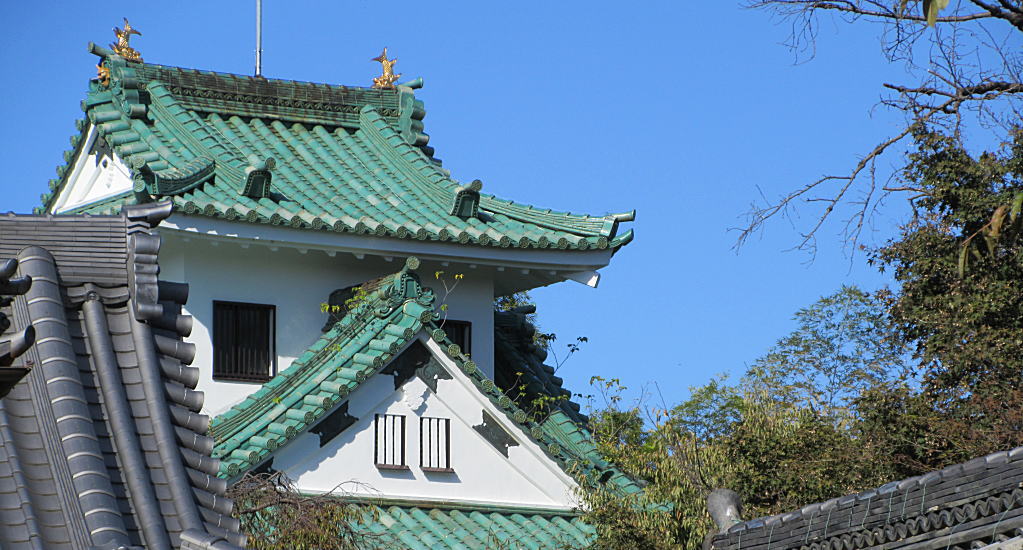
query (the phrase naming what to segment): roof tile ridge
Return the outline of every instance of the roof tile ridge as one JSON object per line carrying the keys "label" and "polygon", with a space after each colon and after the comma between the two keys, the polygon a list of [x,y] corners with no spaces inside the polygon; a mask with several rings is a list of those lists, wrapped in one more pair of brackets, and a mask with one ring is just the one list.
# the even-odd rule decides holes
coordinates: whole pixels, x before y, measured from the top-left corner
{"label": "roof tile ridge", "polygon": [[[151,172],[162,176],[172,182],[179,180],[189,181],[196,178],[202,178],[204,171],[211,170],[212,166],[200,166],[203,162],[196,162],[201,156],[188,152],[197,158],[189,159],[174,152],[154,130],[144,122],[152,115],[152,107],[160,109],[160,101],[143,103],[140,94],[143,84],[137,76],[138,64],[128,64],[116,56],[104,61],[110,72],[112,81],[107,90],[99,90],[100,83],[90,83],[90,91],[83,105],[90,121],[96,128],[97,133],[113,147],[114,152],[130,166],[136,180],[135,192],[143,192],[146,187],[141,169],[145,166]],[[103,109],[108,104],[112,109]],[[182,184],[172,183],[175,187]]]}
{"label": "roof tile ridge", "polygon": [[[48,251],[38,246],[30,246],[18,253],[19,273],[32,277],[33,283],[22,299],[13,303],[18,320],[31,319],[39,341],[48,341],[50,347],[48,361],[41,361],[37,347],[29,350],[40,371],[29,374],[29,385],[36,402],[51,404],[39,411],[40,436],[48,440],[42,445],[56,476],[55,483],[59,500],[71,533],[83,534],[106,528],[127,538],[125,526],[113,493],[112,484],[98,441],[75,356],[60,290],[55,260]],[[71,475],[71,470],[96,473],[86,478]],[[77,497],[90,489],[98,489],[87,500]],[[73,422],[55,422],[67,418]],[[54,391],[60,396],[54,400]],[[85,437],[72,437],[81,433]]]}
{"label": "roof tile ridge", "polygon": [[[198,144],[215,159],[221,159],[229,164],[233,162],[236,166],[228,166],[241,174],[241,165],[245,160],[245,155],[215,128],[211,126],[191,110],[180,104],[162,81],[153,80],[148,83],[147,88],[150,92],[151,98],[156,99],[152,103],[160,112],[170,118],[177,129],[190,135],[197,131],[203,134],[203,138],[196,138]],[[178,118],[182,114],[198,126],[195,130],[189,130],[185,125],[186,123]],[[203,139],[214,142],[215,147],[222,148],[221,152],[214,152],[213,148],[203,143]],[[175,115],[174,110],[180,112]]]}
{"label": "roof tile ridge", "polygon": [[[574,214],[570,212],[562,212],[543,209],[509,200],[500,199],[492,195],[481,196],[480,209],[495,214],[502,214],[520,223],[529,223],[550,229],[561,231],[586,238],[591,237],[606,236],[611,233],[615,220],[609,216],[599,217],[583,214]],[[565,220],[550,219],[561,217]]]}
{"label": "roof tile ridge", "polygon": [[261,411],[280,404],[276,401],[306,381],[310,375],[315,373],[317,364],[315,361],[329,354],[332,346],[337,345],[343,350],[346,335],[336,327],[320,337],[285,369],[255,392],[227,411],[213,419],[211,430],[215,435],[218,448],[231,443],[250,421],[258,417]]}
{"label": "roof tile ridge", "polygon": [[148,157],[159,158],[171,166],[186,163],[187,159],[175,153],[146,122],[149,121],[151,104],[143,102],[142,94],[145,84],[138,79],[137,64],[128,64],[121,58],[115,57],[104,62],[110,72],[111,81],[108,87],[111,94],[110,104],[115,110],[104,116],[96,105],[88,111],[89,119],[96,125],[99,132],[126,163],[131,163],[132,158],[143,158]]}
{"label": "roof tile ridge", "polygon": [[[198,369],[190,366],[195,354],[194,345],[183,342],[183,337],[191,332],[192,317],[181,312],[188,297],[188,284],[161,281],[155,276],[162,239],[151,231],[172,214],[173,208],[171,200],[157,203],[124,206],[121,214],[128,238],[130,306],[125,309],[130,329],[126,335],[133,342],[152,433],[157,442],[157,451],[164,474],[177,482],[169,485],[179,530],[185,532],[212,533],[234,544],[244,545],[246,536],[239,532],[240,523],[229,518],[233,502],[225,497],[227,485],[213,476],[215,464],[210,455],[214,440],[207,436],[209,418],[198,414],[202,406],[202,393],[192,392],[198,379]],[[178,368],[164,369],[170,363]]]}
{"label": "roof tile ridge", "polygon": [[[898,503],[904,506],[911,493],[917,489],[925,489],[929,485],[938,485],[944,482],[948,482],[959,476],[973,474],[1007,465],[1023,473],[1023,446],[1009,450],[1005,450],[978,457],[966,462],[952,465],[915,476],[889,482],[877,487],[807,505],[798,510],[756,518],[736,524],[723,533],[716,535],[714,539],[723,539],[733,533],[761,528],[779,521],[788,522],[805,519],[808,513],[811,517],[823,510],[832,513],[836,511],[854,511],[859,503],[884,494],[895,498],[901,493],[904,497]],[[920,508],[900,515],[907,518],[916,517],[933,510]],[[912,497],[923,506],[926,493],[921,493],[920,498]],[[842,531],[837,531],[834,535],[841,535]],[[953,503],[946,503],[946,507]]]}
{"label": "roof tile ridge", "polygon": [[[240,155],[240,151],[220,139],[210,131],[210,127],[191,111],[179,105],[170,93],[163,89],[160,81],[151,81],[154,85],[156,93],[151,93],[152,100],[149,106],[158,123],[181,144],[181,149],[195,158],[176,164],[159,151],[160,158],[169,164],[170,168],[153,172],[171,184],[167,190],[153,189],[159,195],[177,195],[188,191],[206,182],[210,177],[219,172],[224,178],[225,184],[231,187],[238,187],[244,179],[242,170],[234,164],[240,164],[244,160],[232,155]],[[203,139],[213,140],[217,146],[224,150],[220,153],[214,152],[204,143]],[[190,129],[178,118],[179,114],[188,118],[198,127]],[[203,133],[203,138],[196,137],[195,132]]]}
{"label": "roof tile ridge", "polygon": [[193,73],[215,76],[221,78],[229,78],[252,81],[315,87],[328,87],[332,89],[345,90],[367,91],[374,92],[379,90],[368,86],[353,86],[323,82],[277,78],[269,78],[262,75],[258,76],[214,70],[185,67],[147,62],[134,64],[148,70],[171,71]]}
{"label": "roof tile ridge", "polygon": [[[373,145],[376,152],[391,161],[394,165],[422,195],[429,198],[440,212],[446,214],[448,203],[454,190],[441,189],[423,173],[424,169],[430,171],[439,170],[436,166],[429,162],[421,168],[415,166],[401,154],[396,153],[396,149],[400,149],[405,152],[414,151],[419,155],[425,155],[413,146],[403,140],[397,130],[390,126],[372,105],[365,105],[360,112],[360,132],[369,137],[369,143]],[[438,191],[448,191],[442,196],[438,196]]]}
{"label": "roof tile ridge", "polygon": [[[528,370],[540,370],[534,376],[546,391],[550,385],[561,395],[568,397],[563,404],[573,410],[570,413],[560,406],[572,422],[584,427],[587,417],[578,411],[582,408],[571,399],[571,392],[565,388],[563,379],[556,376],[556,369],[545,364],[548,355],[546,350],[531,340],[538,329],[527,317],[536,311],[535,305],[519,307],[509,311],[495,311],[495,346],[503,347],[515,356],[514,361],[529,363],[531,358],[540,367]],[[529,341],[522,344],[517,344],[516,339]],[[503,317],[505,322],[500,322]]]}

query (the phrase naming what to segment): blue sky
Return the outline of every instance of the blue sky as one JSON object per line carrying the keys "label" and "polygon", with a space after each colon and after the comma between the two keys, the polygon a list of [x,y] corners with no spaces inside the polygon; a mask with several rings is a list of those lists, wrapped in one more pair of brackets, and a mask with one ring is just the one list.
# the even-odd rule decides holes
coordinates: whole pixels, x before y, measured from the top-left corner
{"label": "blue sky", "polygon": [[[351,85],[369,85],[379,66],[369,61],[386,45],[405,77],[423,76],[426,86],[416,93],[427,105],[426,129],[439,156],[457,180],[483,179],[485,191],[544,207],[599,214],[637,209],[636,240],[615,256],[596,291],[571,282],[535,291],[542,326],[565,342],[583,335],[590,340],[560,371],[570,389],[587,394],[590,375],[619,378],[634,390],[655,383],[667,402],[675,402],[719,372],[738,373],[793,327],[792,313],[847,283],[874,289],[889,282],[858,256],[845,255],[837,223],[824,228],[816,260],[789,250],[799,235],[787,221],[778,221],[736,253],[733,228],[761,191],[770,198],[823,175],[849,169],[861,154],[898,129],[901,116],[876,106],[883,81],[906,80],[902,67],[885,62],[874,30],[822,19],[816,58],[800,65],[784,45],[790,27],[764,12],[742,9],[738,1],[692,2],[404,2],[264,0],[264,76]],[[85,51],[89,40],[106,46],[124,15],[144,34],[132,41],[149,62],[245,74],[253,72],[254,0],[214,2],[4,2],[0,14],[7,24],[0,49],[5,97],[0,104],[0,159],[4,164],[3,209],[26,213],[36,206],[67,145],[97,59]],[[867,244],[884,241],[905,209],[897,200],[876,219]],[[882,176],[902,158],[895,154],[877,165]],[[806,211],[797,225],[812,219]]]}

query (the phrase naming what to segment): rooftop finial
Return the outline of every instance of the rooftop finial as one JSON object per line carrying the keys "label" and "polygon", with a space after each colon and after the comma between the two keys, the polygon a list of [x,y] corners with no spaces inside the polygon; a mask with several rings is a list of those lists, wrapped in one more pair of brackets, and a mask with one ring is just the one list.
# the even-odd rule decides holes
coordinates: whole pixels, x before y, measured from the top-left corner
{"label": "rooftop finial", "polygon": [[110,45],[114,52],[128,61],[137,62],[142,62],[141,54],[129,45],[130,35],[142,35],[139,31],[132,27],[126,18],[124,18],[124,30],[115,27],[113,30],[117,38],[117,42]]}
{"label": "rooftop finial", "polygon": [[401,75],[401,73],[395,74],[393,71],[393,65],[397,62],[397,58],[389,60],[387,56],[387,48],[385,47],[381,55],[371,60],[376,61],[381,63],[383,74],[373,79],[373,88],[388,89],[394,89],[394,84]]}

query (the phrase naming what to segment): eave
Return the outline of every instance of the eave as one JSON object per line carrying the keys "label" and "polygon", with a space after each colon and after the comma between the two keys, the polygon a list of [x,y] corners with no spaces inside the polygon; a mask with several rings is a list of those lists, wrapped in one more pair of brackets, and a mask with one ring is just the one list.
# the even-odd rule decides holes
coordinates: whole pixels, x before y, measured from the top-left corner
{"label": "eave", "polygon": [[202,239],[214,244],[224,244],[244,247],[259,246],[274,250],[288,248],[304,253],[315,251],[333,257],[339,253],[350,255],[359,260],[369,256],[389,261],[395,257],[415,256],[425,261],[446,264],[454,263],[470,268],[492,268],[500,272],[505,272],[517,279],[495,288],[496,296],[568,280],[596,286],[597,271],[608,265],[615,251],[608,249],[577,251],[520,249],[471,246],[459,244],[329,232],[231,221],[175,213],[160,225],[160,232],[167,237],[187,242],[192,239]]}

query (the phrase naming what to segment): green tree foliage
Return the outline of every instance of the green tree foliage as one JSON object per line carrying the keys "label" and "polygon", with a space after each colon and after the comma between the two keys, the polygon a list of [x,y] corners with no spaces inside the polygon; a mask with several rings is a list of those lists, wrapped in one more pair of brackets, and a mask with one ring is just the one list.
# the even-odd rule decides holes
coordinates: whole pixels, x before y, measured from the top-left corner
{"label": "green tree foliage", "polygon": [[896,411],[879,413],[896,416],[899,409],[931,410],[934,424],[929,444],[921,447],[920,463],[936,466],[1023,443],[1023,414],[1019,410],[1023,363],[1023,217],[1019,213],[1023,187],[1023,135],[1017,130],[1001,152],[971,156],[954,139],[921,127],[916,130],[916,147],[902,176],[906,186],[917,190],[916,216],[902,227],[900,235],[878,251],[874,260],[883,268],[893,269],[901,290],[886,297],[902,340],[916,344],[916,353],[923,366],[922,387],[924,404],[890,403]]}
{"label": "green tree foliage", "polygon": [[747,381],[775,401],[798,404],[826,415],[841,417],[848,414],[850,399],[907,369],[906,345],[889,330],[884,310],[868,294],[856,287],[845,286],[833,295],[825,297],[794,315],[799,327],[780,341],[765,355],[755,362],[747,375]]}
{"label": "green tree foliage", "polygon": [[582,499],[590,507],[586,518],[597,526],[599,548],[697,548],[714,527],[706,511],[705,497],[717,487],[730,487],[742,496],[747,518],[773,514],[887,482],[898,473],[857,416],[855,400],[863,393],[891,381],[904,369],[902,349],[892,341],[877,302],[861,290],[848,286],[796,314],[798,328],[757,361],[738,384],[731,385],[721,378],[693,390],[689,400],[672,407],[645,411],[639,406],[619,408],[617,380],[595,380],[610,406],[592,416],[592,428],[600,450],[627,473],[648,483],[643,494],[624,496],[596,483],[582,487]]}

